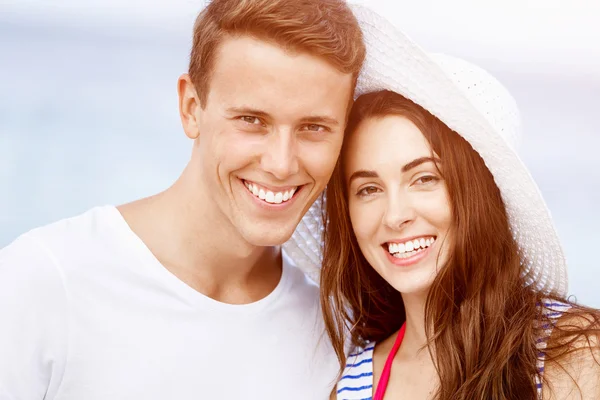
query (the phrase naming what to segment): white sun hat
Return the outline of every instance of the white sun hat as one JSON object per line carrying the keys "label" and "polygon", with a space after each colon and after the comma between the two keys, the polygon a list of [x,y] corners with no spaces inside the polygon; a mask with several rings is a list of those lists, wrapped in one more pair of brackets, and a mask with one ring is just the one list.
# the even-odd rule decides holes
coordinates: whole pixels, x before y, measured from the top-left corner
{"label": "white sun hat", "polygon": [[[516,152],[520,131],[520,119],[516,102],[502,84],[483,69],[458,58],[424,51],[386,19],[364,6],[352,5],[353,10],[362,28],[367,49],[367,57],[357,85],[356,96],[381,90],[389,90],[400,94],[423,107],[468,141],[484,160],[502,194],[513,235],[526,262],[523,273],[529,277],[528,284],[545,293],[553,292],[566,297],[568,286],[566,260],[548,209],[535,182]],[[318,283],[322,256],[322,201],[318,200],[304,217],[290,240],[283,245],[284,250],[307,275]]]}

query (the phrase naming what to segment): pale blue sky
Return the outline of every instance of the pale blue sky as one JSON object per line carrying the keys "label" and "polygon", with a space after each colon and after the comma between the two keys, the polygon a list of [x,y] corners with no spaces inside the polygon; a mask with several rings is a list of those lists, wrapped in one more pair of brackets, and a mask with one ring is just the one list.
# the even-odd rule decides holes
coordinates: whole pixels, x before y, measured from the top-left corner
{"label": "pale blue sky", "polygon": [[[0,5],[0,216],[0,247],[6,245],[19,234],[36,226],[79,213],[95,205],[121,203],[165,189],[177,176],[189,158],[190,143],[183,134],[177,117],[176,78],[186,70],[192,23],[198,2],[179,0],[171,7],[145,6],[136,0],[126,7],[108,3],[96,14],[88,3],[87,8],[68,1],[55,1],[36,12],[40,3],[29,0]],[[591,47],[590,33],[600,33],[596,25],[589,27],[574,13],[563,20],[567,37],[543,42],[536,32],[518,41],[492,26],[487,31],[481,21],[471,28],[478,30],[476,36],[463,29],[450,39],[438,22],[433,28],[424,10],[415,9],[412,18],[403,13],[407,31],[423,44],[436,51],[444,50],[477,62],[498,76],[514,94],[521,107],[525,126],[521,155],[538,182],[551,210],[565,247],[570,266],[570,292],[583,302],[600,308],[600,291],[596,289],[600,274],[595,257],[595,243],[599,242],[600,205],[600,130],[595,117],[600,100],[600,50]],[[557,16],[542,14],[539,30],[532,20],[503,21],[510,13],[498,12],[498,19],[513,26],[515,31],[527,34],[527,22],[532,32],[547,29]]]}

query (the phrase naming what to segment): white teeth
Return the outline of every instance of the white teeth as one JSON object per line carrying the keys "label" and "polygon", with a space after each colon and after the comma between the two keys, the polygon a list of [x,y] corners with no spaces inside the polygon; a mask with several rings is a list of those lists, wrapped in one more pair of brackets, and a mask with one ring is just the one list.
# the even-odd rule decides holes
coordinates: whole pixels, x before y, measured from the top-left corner
{"label": "white teeth", "polygon": [[397,258],[402,258],[402,259],[411,257],[412,256],[419,252],[417,251],[410,251],[412,252],[398,253],[394,254],[393,256]]}
{"label": "white teeth", "polygon": [[262,200],[269,203],[275,204],[279,204],[286,201],[290,200],[296,192],[297,188],[294,188],[284,192],[273,192],[259,187],[258,185],[246,182],[244,182],[245,185],[252,194]]}
{"label": "white teeth", "polygon": [[283,198],[283,194],[280,192],[278,192],[275,196],[275,204],[276,202],[278,204],[282,202]]}
{"label": "white teeth", "polygon": [[415,254],[420,251],[425,249],[430,246],[435,242],[434,236],[429,238],[423,238],[411,240],[404,243],[388,243],[388,251],[395,256],[403,258],[408,257]]}
{"label": "white teeth", "polygon": [[274,193],[270,191],[267,191],[265,201],[270,203],[274,203],[275,197]]}

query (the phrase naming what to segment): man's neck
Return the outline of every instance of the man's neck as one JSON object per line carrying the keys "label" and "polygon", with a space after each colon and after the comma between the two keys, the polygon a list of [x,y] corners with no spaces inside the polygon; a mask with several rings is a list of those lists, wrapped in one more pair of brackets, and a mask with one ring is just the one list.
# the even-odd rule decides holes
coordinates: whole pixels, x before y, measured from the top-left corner
{"label": "man's neck", "polygon": [[268,295],[277,285],[281,277],[281,250],[277,247],[258,247],[245,242],[226,221],[217,220],[219,214],[214,212],[201,193],[188,193],[185,184],[179,182],[158,195],[118,207],[121,213],[132,229],[142,240],[163,266],[184,282],[199,292],[218,301],[234,304],[244,304],[256,301]]}

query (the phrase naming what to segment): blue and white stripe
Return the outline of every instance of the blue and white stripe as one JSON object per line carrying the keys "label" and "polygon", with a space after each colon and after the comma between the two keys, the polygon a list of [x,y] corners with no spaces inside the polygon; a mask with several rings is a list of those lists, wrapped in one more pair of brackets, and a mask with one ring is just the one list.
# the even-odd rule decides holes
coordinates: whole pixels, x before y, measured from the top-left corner
{"label": "blue and white stripe", "polygon": [[337,400],[372,400],[373,378],[373,351],[376,344],[370,343],[361,349],[357,349],[347,357],[346,366],[340,380],[337,385]]}
{"label": "blue and white stripe", "polygon": [[[538,355],[537,367],[539,372],[543,375],[544,367],[545,350],[547,345],[547,340],[550,338],[552,331],[558,320],[570,307],[570,305],[560,302],[546,301],[543,302],[543,310],[542,312],[551,322],[544,321],[542,327],[544,334],[537,340],[536,345],[539,352]],[[540,400],[543,398],[542,393],[542,382],[536,375],[536,385],[538,393],[538,397]]]}

